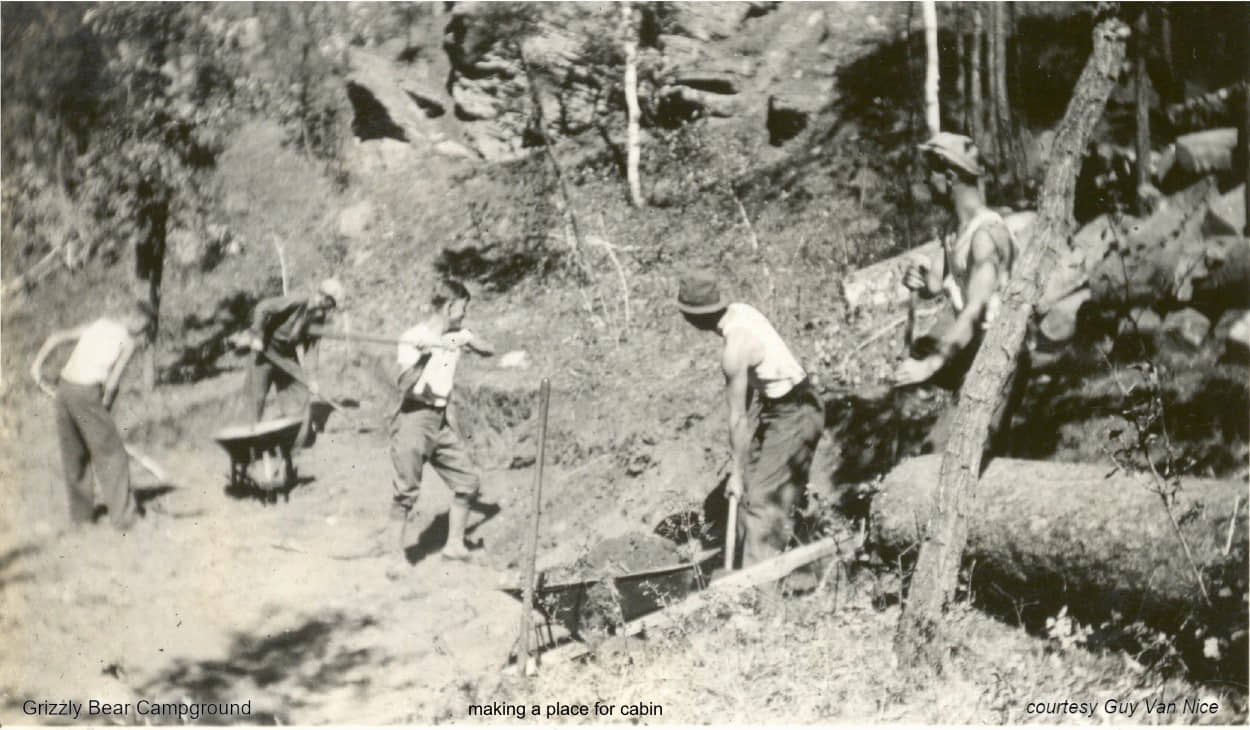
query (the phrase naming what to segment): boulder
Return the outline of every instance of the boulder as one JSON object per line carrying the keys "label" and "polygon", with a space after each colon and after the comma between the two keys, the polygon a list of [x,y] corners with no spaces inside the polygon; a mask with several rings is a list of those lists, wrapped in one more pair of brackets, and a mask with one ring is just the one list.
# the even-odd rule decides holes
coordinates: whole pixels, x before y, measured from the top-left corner
{"label": "boulder", "polygon": [[1207,236],[1232,235],[1242,235],[1246,228],[1245,183],[1212,200],[1203,227],[1203,234]]}
{"label": "boulder", "polygon": [[375,207],[370,201],[365,200],[343,209],[338,216],[337,229],[339,235],[352,239],[361,238],[370,228],[375,217]]}
{"label": "boulder", "polygon": [[1193,175],[1204,175],[1220,172],[1226,172],[1232,169],[1232,158],[1237,139],[1237,129],[1229,127],[1209,130],[1183,135],[1176,140],[1176,164],[1182,170]]}
{"label": "boulder", "polygon": [[497,118],[500,114],[495,97],[486,89],[476,83],[460,81],[454,85],[452,93],[456,117],[463,121],[470,121],[489,120]]}
{"label": "boulder", "polygon": [[673,26],[683,35],[704,42],[725,38],[733,34],[747,15],[750,8],[739,2],[695,2],[673,4]]}
{"label": "boulder", "polygon": [[1190,308],[1180,310],[1169,313],[1162,323],[1161,332],[1168,340],[1175,344],[1188,349],[1196,350],[1201,347],[1211,329],[1211,323],[1208,318],[1195,310]]}
{"label": "boulder", "polygon": [[1217,326],[1217,331],[1224,329],[1223,337],[1224,351],[1225,356],[1245,360],[1250,359],[1250,311],[1244,310],[1229,310]]}
{"label": "boulder", "polygon": [[709,93],[729,95],[737,94],[739,90],[737,80],[731,73],[703,70],[693,70],[676,74],[671,81],[671,85],[688,87]]}
{"label": "boulder", "polygon": [[1087,289],[1083,288],[1062,299],[1049,309],[1040,324],[1041,334],[1051,343],[1061,343],[1069,340],[1076,334],[1078,314],[1081,305],[1090,299],[1092,293]]}
{"label": "boulder", "polygon": [[680,123],[703,116],[727,118],[736,115],[741,109],[741,103],[733,96],[711,93],[684,86],[664,86],[657,93],[659,101],[657,115],[671,123]]}
{"label": "boulder", "polygon": [[1157,312],[1147,307],[1132,308],[1127,316],[1119,321],[1117,332],[1118,336],[1140,336],[1144,338],[1151,338],[1161,330],[1164,321]]}
{"label": "boulder", "polygon": [[472,150],[466,146],[458,142],[451,140],[443,140],[434,144],[432,148],[436,153],[449,157],[456,157],[470,159],[478,159],[479,156]]}
{"label": "boulder", "polygon": [[502,355],[499,362],[500,368],[528,369],[532,364],[526,351],[522,350],[515,350]]}

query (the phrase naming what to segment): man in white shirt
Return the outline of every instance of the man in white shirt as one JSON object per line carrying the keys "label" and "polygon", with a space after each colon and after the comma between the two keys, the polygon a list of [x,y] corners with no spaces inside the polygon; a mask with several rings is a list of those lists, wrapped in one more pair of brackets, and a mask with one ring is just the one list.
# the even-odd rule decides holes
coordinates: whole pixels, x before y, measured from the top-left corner
{"label": "man in white shirt", "polygon": [[433,313],[426,320],[402,333],[396,356],[400,369],[399,383],[403,396],[390,424],[390,454],[395,471],[393,486],[393,517],[400,522],[400,550],[406,550],[406,528],[419,494],[423,465],[428,462],[454,493],[448,516],[448,538],[441,555],[448,559],[465,560],[469,554],[463,539],[470,507],[480,488],[477,469],[466,447],[452,395],[456,367],[463,348],[487,357],[495,353],[492,345],[461,326],[471,297],[468,290],[457,281],[444,281],[431,298]]}
{"label": "man in white shirt", "polygon": [[[136,338],[147,333],[153,320],[152,312],[146,302],[139,301],[130,315],[119,318],[103,317],[81,327],[55,333],[43,344],[31,367],[31,373],[39,387],[55,399],[57,429],[65,480],[69,497],[69,511],[72,522],[84,522],[93,519],[96,502],[91,477],[93,471],[111,521],[116,528],[126,530],[136,517],[136,507],[130,487],[128,456],[117,428],[109,412],[118,391],[119,383],[136,348],[145,341]],[[61,372],[58,386],[54,392],[42,379],[43,362],[55,348],[72,340],[77,343]]]}
{"label": "man in white shirt", "polygon": [[[714,276],[700,272],[681,279],[677,305],[689,323],[700,330],[716,332],[726,340],[721,362],[728,404],[731,469],[725,494],[739,498],[738,538],[742,540],[741,565],[745,567],[784,552],[792,536],[796,504],[806,485],[815,448],[824,424],[824,407],[801,366],[763,314],[745,303],[728,303],[721,298]],[[757,394],[761,405],[758,423],[752,432],[748,411],[753,394]]]}

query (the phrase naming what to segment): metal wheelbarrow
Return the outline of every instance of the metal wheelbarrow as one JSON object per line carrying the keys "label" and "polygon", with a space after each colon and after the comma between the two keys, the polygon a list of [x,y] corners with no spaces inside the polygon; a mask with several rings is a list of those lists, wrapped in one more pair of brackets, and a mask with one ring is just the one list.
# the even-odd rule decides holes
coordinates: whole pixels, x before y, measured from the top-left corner
{"label": "metal wheelbarrow", "polygon": [[233,490],[258,492],[275,499],[278,492],[294,486],[296,475],[291,454],[304,421],[303,417],[292,416],[262,421],[254,424],[229,426],[216,432],[212,437],[230,456],[229,488]]}
{"label": "metal wheelbarrow", "polygon": [[[535,594],[535,607],[544,618],[548,636],[539,638],[550,644],[555,642],[551,629],[553,621],[562,624],[575,639],[594,641],[612,633],[619,626],[665,607],[707,587],[711,571],[716,567],[720,549],[703,550],[687,562],[615,575],[610,575],[557,583],[546,583],[543,575],[539,574]],[[520,586],[504,586],[502,591],[521,601],[524,592]]]}

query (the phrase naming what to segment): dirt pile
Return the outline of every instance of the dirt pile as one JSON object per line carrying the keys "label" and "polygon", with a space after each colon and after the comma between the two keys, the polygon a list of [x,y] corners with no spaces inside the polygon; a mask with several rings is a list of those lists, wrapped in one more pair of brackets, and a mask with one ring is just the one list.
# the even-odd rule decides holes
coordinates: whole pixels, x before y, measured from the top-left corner
{"label": "dirt pile", "polygon": [[585,580],[591,578],[600,578],[650,569],[675,565],[683,561],[683,556],[677,544],[656,535],[634,532],[615,538],[604,540],[567,567],[557,570],[552,576],[558,574],[568,580]]}

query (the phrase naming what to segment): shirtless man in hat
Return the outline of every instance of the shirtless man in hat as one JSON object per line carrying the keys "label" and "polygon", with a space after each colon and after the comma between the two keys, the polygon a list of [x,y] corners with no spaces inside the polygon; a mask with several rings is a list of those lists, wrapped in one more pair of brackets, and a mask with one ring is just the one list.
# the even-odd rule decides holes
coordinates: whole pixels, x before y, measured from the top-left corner
{"label": "shirtless man in hat", "polygon": [[[726,488],[727,496],[739,497],[738,537],[742,542],[741,565],[745,567],[785,551],[793,533],[796,501],[805,488],[814,451],[824,424],[823,406],[802,367],[765,316],[749,304],[724,301],[712,274],[695,273],[681,279],[677,305],[688,322],[699,330],[718,333],[725,341],[721,362],[729,413],[730,473]],[[753,396],[760,399],[759,423],[751,427],[748,411]]]}
{"label": "shirtless man in hat", "polygon": [[[969,137],[951,133],[940,133],[920,146],[929,170],[928,184],[936,200],[949,209],[957,225],[955,232],[943,238],[943,256],[935,262],[919,257],[905,272],[904,285],[928,298],[946,291],[955,314],[954,323],[938,336],[931,351],[910,353],[894,372],[894,386],[899,387],[937,380],[940,373],[947,376],[954,391],[959,389],[977,351],[987,326],[998,316],[1017,251],[1017,243],[1001,215],[987,207],[979,190],[978,181],[983,172],[978,151]],[[993,422],[997,431],[1013,400],[1017,392],[1001,404]]]}

